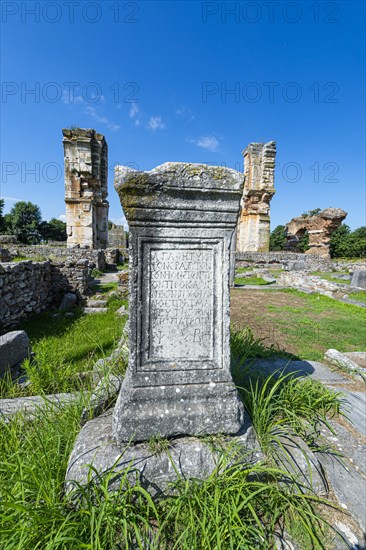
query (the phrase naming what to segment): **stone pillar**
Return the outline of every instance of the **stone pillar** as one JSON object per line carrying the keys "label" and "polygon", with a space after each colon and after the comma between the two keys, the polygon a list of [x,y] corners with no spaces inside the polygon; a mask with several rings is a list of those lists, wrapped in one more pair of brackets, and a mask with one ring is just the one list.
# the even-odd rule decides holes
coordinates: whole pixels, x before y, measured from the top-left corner
{"label": "stone pillar", "polygon": [[106,247],[108,242],[108,213],[109,205],[106,199],[108,192],[107,184],[108,160],[108,149],[104,136],[91,129],[77,129],[63,129],[64,160],[65,172],[65,194],[67,233],[68,237],[67,244],[71,246],[79,245],[97,249]]}
{"label": "stone pillar", "polygon": [[230,255],[231,240],[236,225],[243,183],[243,175],[231,169],[184,163],[166,163],[149,172],[138,172],[126,167],[117,167],[115,183],[129,226],[130,242],[129,365],[115,409],[113,420],[113,435],[117,443],[132,441],[145,441],[154,436],[168,437],[217,433],[236,434],[243,424],[244,410],[230,374],[229,291]]}
{"label": "stone pillar", "polygon": [[265,144],[259,143],[252,143],[243,151],[244,161],[244,171],[245,179],[242,206],[237,227],[237,233],[236,250],[239,252],[269,252],[270,225],[270,202],[275,192],[274,187],[274,174],[276,150],[276,143],[272,141]]}

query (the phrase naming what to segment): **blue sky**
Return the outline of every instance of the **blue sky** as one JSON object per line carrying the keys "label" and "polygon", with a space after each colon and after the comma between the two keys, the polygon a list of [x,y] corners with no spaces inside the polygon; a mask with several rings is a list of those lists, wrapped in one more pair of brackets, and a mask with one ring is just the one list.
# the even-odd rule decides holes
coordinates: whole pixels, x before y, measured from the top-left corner
{"label": "blue sky", "polygon": [[277,144],[276,193],[271,204],[272,228],[311,208],[342,207],[349,213],[346,221],[353,229],[365,224],[365,83],[364,72],[365,30],[365,5],[363,1],[318,2],[248,1],[236,2],[204,1],[56,1],[2,1],[1,195],[6,198],[6,211],[18,200],[30,200],[40,206],[44,219],[64,215],[63,147],[61,129],[72,125],[96,129],[105,135],[109,146],[109,185],[110,219],[122,221],[122,211],[113,186],[113,165],[123,163],[146,171],[166,161],[204,162],[243,169],[242,152],[249,142],[276,140]]}

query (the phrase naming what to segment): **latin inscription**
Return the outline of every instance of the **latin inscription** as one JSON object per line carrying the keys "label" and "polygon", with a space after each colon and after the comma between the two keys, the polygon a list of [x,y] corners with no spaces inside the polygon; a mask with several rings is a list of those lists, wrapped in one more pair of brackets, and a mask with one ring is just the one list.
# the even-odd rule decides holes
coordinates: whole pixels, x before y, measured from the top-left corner
{"label": "latin inscription", "polygon": [[178,249],[150,250],[150,266],[151,271],[150,287],[149,360],[208,360],[212,358],[213,340],[213,251],[209,249],[199,249],[177,248]]}

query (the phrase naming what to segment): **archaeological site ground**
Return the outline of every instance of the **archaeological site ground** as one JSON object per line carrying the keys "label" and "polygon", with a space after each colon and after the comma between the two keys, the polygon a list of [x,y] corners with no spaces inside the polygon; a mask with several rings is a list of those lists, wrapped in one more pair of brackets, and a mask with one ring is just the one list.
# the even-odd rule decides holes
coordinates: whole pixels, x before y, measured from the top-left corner
{"label": "archaeological site ground", "polygon": [[5,0],[0,3],[1,46],[0,281],[0,550],[366,550],[366,237],[364,101],[365,2],[357,0],[315,1],[98,0],[62,1]]}
{"label": "archaeological site ground", "polygon": [[[250,144],[244,151],[245,172],[200,164],[168,162],[147,172],[117,165],[114,182],[129,228],[108,223],[107,143],[104,136],[91,129],[63,129],[66,221],[65,241],[25,244],[21,235],[1,234],[0,291],[1,308],[0,367],[1,536],[6,548],[364,548],[365,492],[366,269],[362,258],[331,258],[334,237],[347,213],[337,208],[311,212],[290,221],[281,231],[270,232],[270,200],[274,194],[275,142]],[[273,241],[280,234],[281,247]]]}

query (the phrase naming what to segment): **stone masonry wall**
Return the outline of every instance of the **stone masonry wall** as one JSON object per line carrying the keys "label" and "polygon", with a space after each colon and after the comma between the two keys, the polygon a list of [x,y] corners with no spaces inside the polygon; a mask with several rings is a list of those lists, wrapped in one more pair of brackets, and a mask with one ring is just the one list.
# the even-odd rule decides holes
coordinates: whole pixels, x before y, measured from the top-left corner
{"label": "stone masonry wall", "polygon": [[53,261],[62,259],[62,261],[71,262],[76,262],[80,260],[87,260],[95,264],[96,268],[102,271],[106,268],[105,250],[95,250],[84,247],[76,247],[68,248],[64,246],[36,245],[6,244],[1,246],[3,246],[3,250],[7,249],[12,256],[23,256],[32,259],[49,259]]}
{"label": "stone masonry wall", "polygon": [[33,262],[28,260],[15,263],[0,263],[0,329],[15,324],[25,317],[32,313],[38,313],[54,304],[58,305],[66,291],[72,291],[76,293],[81,303],[86,295],[90,278],[91,267],[88,260],[80,260],[76,262],[65,262],[53,263],[49,261],[41,262]]}

